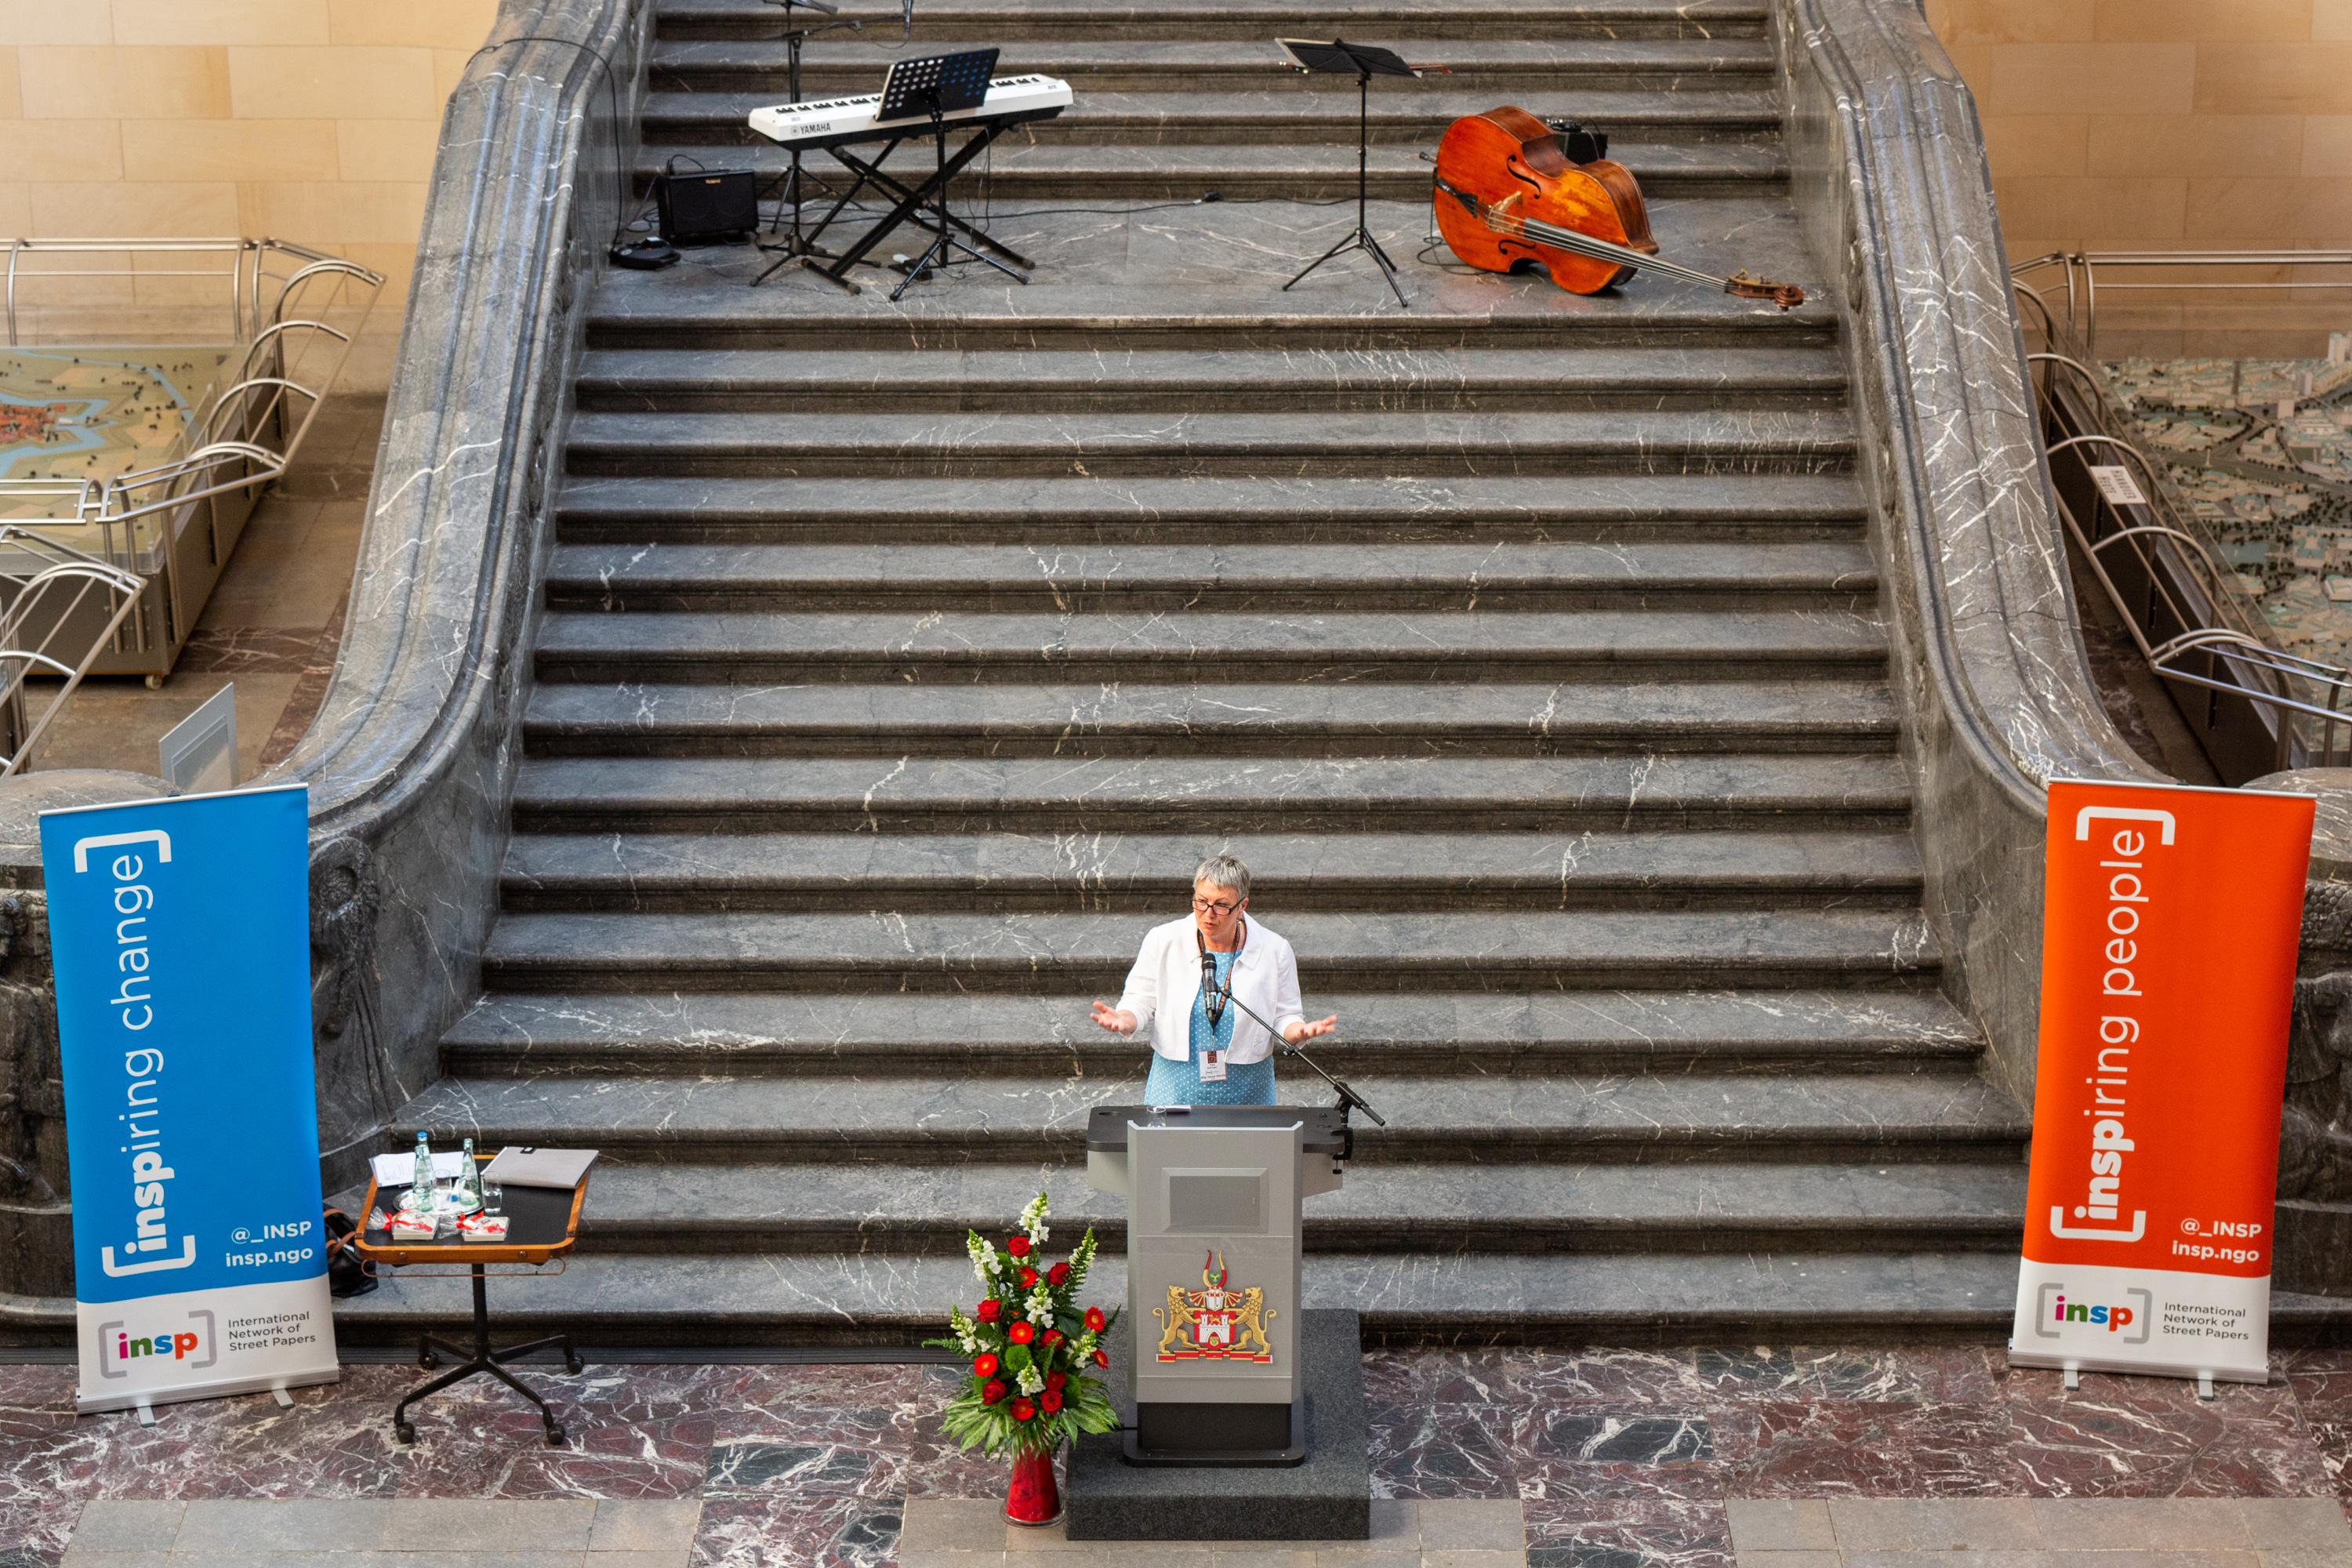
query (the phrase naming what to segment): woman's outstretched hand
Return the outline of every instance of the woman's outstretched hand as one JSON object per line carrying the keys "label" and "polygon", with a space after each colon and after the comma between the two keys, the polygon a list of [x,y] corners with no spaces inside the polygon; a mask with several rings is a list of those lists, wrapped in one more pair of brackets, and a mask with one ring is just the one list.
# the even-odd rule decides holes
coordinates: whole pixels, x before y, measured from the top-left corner
{"label": "woman's outstretched hand", "polygon": [[1122,1035],[1131,1035],[1138,1026],[1139,1021],[1132,1012],[1114,1008],[1100,1001],[1092,1003],[1091,1019],[1105,1030]]}
{"label": "woman's outstretched hand", "polygon": [[1287,1026],[1284,1031],[1284,1037],[1288,1044],[1296,1045],[1306,1040],[1332,1034],[1336,1029],[1337,1018],[1335,1015],[1319,1021],[1300,1021]]}

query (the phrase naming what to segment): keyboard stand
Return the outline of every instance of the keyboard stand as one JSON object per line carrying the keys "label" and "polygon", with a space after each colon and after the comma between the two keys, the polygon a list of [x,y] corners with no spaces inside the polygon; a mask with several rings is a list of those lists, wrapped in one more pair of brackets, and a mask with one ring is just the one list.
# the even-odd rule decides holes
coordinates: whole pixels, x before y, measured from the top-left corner
{"label": "keyboard stand", "polygon": [[814,256],[782,258],[753,279],[753,287],[794,260],[853,295],[863,291],[847,275],[888,235],[909,219],[936,237],[926,258],[950,234],[961,234],[971,241],[954,240],[956,246],[1024,284],[1027,279],[971,248],[974,245],[1026,270],[1034,264],[948,211],[946,196],[947,184],[1004,132],[1037,114],[977,125],[974,133],[951,155],[946,152],[947,133],[957,127],[935,121],[934,134],[940,156],[937,166],[919,186],[910,188],[884,171],[881,164],[909,137],[894,136],[869,163],[839,145],[825,150],[857,175],[856,181],[808,235],[808,244],[813,247],[868,184],[897,198],[896,206],[837,258],[826,259]]}

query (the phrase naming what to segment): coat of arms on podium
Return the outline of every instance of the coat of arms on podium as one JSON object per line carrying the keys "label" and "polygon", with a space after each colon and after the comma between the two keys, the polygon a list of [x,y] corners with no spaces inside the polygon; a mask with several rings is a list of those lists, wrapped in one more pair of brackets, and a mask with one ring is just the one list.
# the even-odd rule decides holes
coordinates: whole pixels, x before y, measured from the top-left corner
{"label": "coat of arms on podium", "polygon": [[1264,1325],[1276,1311],[1265,1306],[1262,1288],[1232,1289],[1222,1256],[1212,1252],[1204,1259],[1202,1289],[1189,1291],[1180,1286],[1168,1287],[1166,1308],[1152,1310],[1164,1328],[1156,1356],[1160,1363],[1193,1360],[1227,1360],[1270,1363],[1273,1355]]}

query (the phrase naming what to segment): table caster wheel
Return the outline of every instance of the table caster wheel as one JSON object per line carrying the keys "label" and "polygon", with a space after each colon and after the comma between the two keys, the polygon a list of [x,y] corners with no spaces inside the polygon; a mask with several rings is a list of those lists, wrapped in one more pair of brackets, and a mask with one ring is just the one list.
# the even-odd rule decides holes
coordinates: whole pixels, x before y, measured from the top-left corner
{"label": "table caster wheel", "polygon": [[566,1368],[569,1375],[579,1376],[583,1371],[583,1363],[575,1352],[566,1352]]}
{"label": "table caster wheel", "polygon": [[415,1439],[414,1426],[406,1421],[397,1421],[395,1425],[395,1434],[399,1442],[404,1445],[413,1445]]}
{"label": "table caster wheel", "polygon": [[550,1424],[546,1429],[548,1445],[553,1447],[563,1447],[567,1441],[567,1435],[564,1427],[559,1424]]}

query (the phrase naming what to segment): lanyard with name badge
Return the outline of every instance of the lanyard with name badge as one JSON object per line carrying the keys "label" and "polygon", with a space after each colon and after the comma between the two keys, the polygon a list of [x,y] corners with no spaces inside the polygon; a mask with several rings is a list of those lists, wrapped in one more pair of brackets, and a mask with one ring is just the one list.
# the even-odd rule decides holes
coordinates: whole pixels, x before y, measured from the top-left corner
{"label": "lanyard with name badge", "polygon": [[[1246,940],[1246,921],[1243,918],[1243,941],[1234,951],[1232,963],[1221,988],[1216,981],[1214,959],[1196,924],[1195,935],[1202,960],[1202,986],[1204,1014],[1213,1032],[1232,994],[1233,973]],[[1222,1082],[1227,1079],[1227,1052],[1206,1047],[1202,1052],[1198,1073],[1201,1082]]]}

